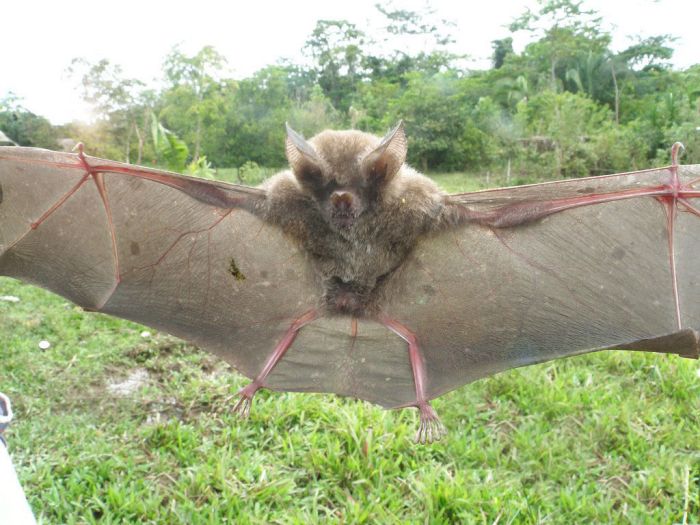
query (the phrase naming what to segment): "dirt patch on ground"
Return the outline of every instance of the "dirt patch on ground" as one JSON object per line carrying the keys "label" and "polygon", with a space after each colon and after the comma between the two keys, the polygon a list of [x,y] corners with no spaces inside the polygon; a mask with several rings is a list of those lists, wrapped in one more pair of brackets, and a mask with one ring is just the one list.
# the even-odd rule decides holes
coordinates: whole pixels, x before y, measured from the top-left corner
{"label": "dirt patch on ground", "polygon": [[137,368],[130,373],[125,379],[108,383],[106,389],[110,394],[121,397],[127,397],[133,394],[143,386],[148,383],[150,377],[149,372],[142,368]]}

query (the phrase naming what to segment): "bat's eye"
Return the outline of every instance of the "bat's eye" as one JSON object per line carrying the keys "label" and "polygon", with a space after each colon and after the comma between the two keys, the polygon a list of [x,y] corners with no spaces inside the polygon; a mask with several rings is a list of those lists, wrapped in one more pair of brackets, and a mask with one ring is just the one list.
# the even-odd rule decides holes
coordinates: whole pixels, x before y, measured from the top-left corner
{"label": "bat's eye", "polygon": [[331,195],[331,202],[335,209],[339,211],[348,211],[352,209],[353,205],[354,197],[350,192],[344,191],[334,191]]}
{"label": "bat's eye", "polygon": [[313,186],[318,186],[320,182],[322,177],[321,172],[317,167],[310,165],[306,165],[302,167],[302,168],[295,172],[297,179],[304,184],[307,184]]}

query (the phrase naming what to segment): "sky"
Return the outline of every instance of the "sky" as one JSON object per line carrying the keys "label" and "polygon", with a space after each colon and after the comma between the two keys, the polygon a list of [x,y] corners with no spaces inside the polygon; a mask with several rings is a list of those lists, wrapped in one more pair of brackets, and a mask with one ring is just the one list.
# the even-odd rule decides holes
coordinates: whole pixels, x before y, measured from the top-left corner
{"label": "sky", "polygon": [[[92,62],[105,58],[122,67],[126,76],[152,83],[160,78],[163,59],[177,43],[185,53],[193,54],[206,45],[212,45],[227,58],[230,77],[244,78],[260,68],[286,58],[299,63],[302,59],[301,49],[319,19],[347,19],[370,33],[383,19],[373,5],[380,0],[311,0],[271,1],[267,0],[227,1],[202,0],[183,2],[176,0],[121,0],[117,2],[94,0],[49,1],[29,0],[5,0],[0,11],[0,98],[11,92],[20,97],[24,107],[58,124],[77,119],[90,120],[90,107],[81,100],[76,81],[65,72],[73,58],[82,57]],[[621,50],[633,43],[636,37],[670,34],[677,37],[673,65],[681,69],[700,61],[700,32],[697,27],[700,4],[695,0],[586,0],[584,6],[597,10],[603,18],[604,28],[613,32],[613,49]],[[491,41],[508,36],[507,25],[528,7],[537,7],[535,0],[491,0],[484,2],[449,0],[394,0],[388,7],[410,9],[430,5],[438,16],[454,22],[455,51],[471,56],[470,67],[487,68],[491,54]],[[528,41],[524,33],[515,39],[516,52]]]}

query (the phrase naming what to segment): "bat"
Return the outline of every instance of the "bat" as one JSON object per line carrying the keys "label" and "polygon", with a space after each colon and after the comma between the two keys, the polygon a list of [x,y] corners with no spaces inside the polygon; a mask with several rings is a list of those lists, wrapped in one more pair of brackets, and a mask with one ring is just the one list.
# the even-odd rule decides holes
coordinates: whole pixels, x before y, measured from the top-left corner
{"label": "bat", "polygon": [[0,273],[47,288],[85,308],[139,322],[173,334],[219,355],[252,381],[241,390],[233,411],[248,417],[255,393],[262,387],[279,391],[328,392],[363,399],[387,408],[417,407],[421,419],[415,440],[424,443],[440,439],[446,431],[429,401],[455,388],[499,371],[602,349],[644,350],[698,358],[700,346],[700,165],[678,165],[679,143],[673,147],[671,166],[628,173],[450,195],[406,164],[407,141],[402,122],[382,138],[358,131],[324,131],[307,140],[287,126],[286,152],[290,167],[256,188],[213,182],[87,156],[26,148],[0,147]]}

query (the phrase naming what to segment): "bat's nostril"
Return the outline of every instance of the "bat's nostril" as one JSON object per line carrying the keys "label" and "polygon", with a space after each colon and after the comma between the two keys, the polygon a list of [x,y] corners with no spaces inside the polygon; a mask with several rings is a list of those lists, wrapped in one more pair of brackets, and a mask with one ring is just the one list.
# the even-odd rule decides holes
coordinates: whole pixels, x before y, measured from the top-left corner
{"label": "bat's nostril", "polygon": [[336,208],[341,209],[348,209],[352,206],[353,202],[353,197],[351,193],[347,192],[337,191],[332,194],[331,199],[332,203]]}

